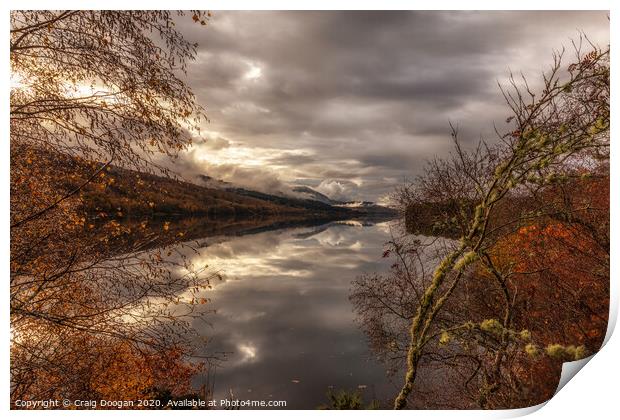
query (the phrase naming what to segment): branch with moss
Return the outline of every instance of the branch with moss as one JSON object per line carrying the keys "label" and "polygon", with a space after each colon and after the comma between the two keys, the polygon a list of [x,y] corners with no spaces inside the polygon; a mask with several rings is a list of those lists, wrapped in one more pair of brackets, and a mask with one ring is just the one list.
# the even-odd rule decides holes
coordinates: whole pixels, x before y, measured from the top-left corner
{"label": "branch with moss", "polygon": [[[475,262],[488,259],[484,256],[493,239],[489,234],[489,228],[493,213],[499,203],[512,191],[527,184],[532,177],[536,177],[538,182],[548,183],[554,181],[548,174],[583,153],[605,151],[609,146],[609,104],[608,100],[609,80],[609,51],[596,50],[585,56],[578,56],[577,63],[569,66],[569,80],[563,83],[559,79],[562,55],[557,55],[550,75],[544,77],[544,87],[538,99],[528,86],[524,94],[513,81],[514,92],[502,91],[515,115],[508,120],[515,121],[515,129],[501,138],[503,142],[495,153],[502,157],[493,170],[490,179],[482,188],[482,196],[467,227],[456,248],[442,259],[435,270],[430,284],[423,293],[409,330],[410,339],[407,356],[407,370],[403,386],[394,403],[394,408],[399,409],[405,408],[418,372],[418,367],[430,330],[443,306],[453,293],[468,268]],[[508,325],[509,317],[507,312],[502,327],[503,334]],[[563,347],[565,354],[576,354],[580,352]],[[595,103],[602,102],[593,107],[582,103],[589,101]]]}

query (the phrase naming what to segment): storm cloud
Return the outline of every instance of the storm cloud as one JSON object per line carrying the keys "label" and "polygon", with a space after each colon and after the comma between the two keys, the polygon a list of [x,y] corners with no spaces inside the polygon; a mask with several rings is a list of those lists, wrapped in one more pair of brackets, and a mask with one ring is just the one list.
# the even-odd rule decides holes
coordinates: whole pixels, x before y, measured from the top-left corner
{"label": "storm cloud", "polygon": [[508,113],[496,84],[505,82],[511,70],[534,80],[551,64],[553,51],[567,47],[567,60],[571,60],[571,40],[576,40],[583,31],[595,45],[606,46],[609,42],[608,12],[444,12],[426,11],[404,12],[264,12],[216,11],[206,27],[194,24],[189,17],[179,18],[177,26],[190,41],[199,43],[198,57],[188,68],[187,80],[210,118],[194,148],[184,156],[178,166],[264,191],[286,193],[291,185],[305,184],[342,198],[376,201],[393,190],[396,184],[419,173],[427,159],[450,152],[449,123],[458,124],[463,143],[472,144],[482,136],[493,142],[493,123],[501,125]]}

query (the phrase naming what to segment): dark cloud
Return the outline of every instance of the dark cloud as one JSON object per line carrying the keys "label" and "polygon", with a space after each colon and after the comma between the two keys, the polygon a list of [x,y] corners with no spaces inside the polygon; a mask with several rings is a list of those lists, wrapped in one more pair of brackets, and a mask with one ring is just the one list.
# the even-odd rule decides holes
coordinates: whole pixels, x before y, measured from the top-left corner
{"label": "dark cloud", "polygon": [[[269,179],[265,184],[280,189],[298,179],[338,190],[335,180],[351,198],[375,200],[393,189],[393,181],[419,172],[425,160],[450,151],[449,122],[459,125],[462,138],[468,145],[484,136],[492,138],[494,122],[501,124],[507,113],[498,91],[497,82],[505,81],[510,70],[523,72],[534,79],[549,65],[552,51],[566,46],[583,31],[597,44],[609,43],[609,23],[606,12],[432,12],[223,12],[217,11],[206,28],[193,24],[190,18],[180,20],[177,25],[189,39],[199,43],[199,57],[188,69],[188,79],[200,102],[206,107],[211,123],[204,127],[209,138],[203,150],[212,153],[242,145],[255,151],[255,163],[238,159],[217,164],[241,166],[236,171],[227,166],[218,173],[246,177],[254,171]],[[207,171],[214,165],[202,158],[200,165]],[[198,151],[186,157],[200,158]],[[260,176],[253,180],[260,187]]]}

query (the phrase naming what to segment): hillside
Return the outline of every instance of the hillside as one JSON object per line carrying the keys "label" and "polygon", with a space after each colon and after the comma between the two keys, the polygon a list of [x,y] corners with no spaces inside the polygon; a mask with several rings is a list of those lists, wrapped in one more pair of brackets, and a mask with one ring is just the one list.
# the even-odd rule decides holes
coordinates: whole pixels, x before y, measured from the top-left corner
{"label": "hillside", "polygon": [[[112,215],[125,217],[162,216],[170,216],[222,218],[255,218],[291,216],[297,218],[314,219],[327,219],[348,218],[364,215],[356,210],[336,207],[317,201],[306,199],[298,199],[271,195],[243,189],[228,189],[210,188],[176,179],[114,167],[110,167],[97,181],[86,186],[81,195],[86,210],[90,213],[101,215]],[[75,180],[69,188],[79,185],[79,180]]]}
{"label": "hillside", "polygon": [[321,202],[332,205],[338,203],[329,197],[307,186],[297,186],[293,188],[293,192],[297,193],[302,198],[306,198],[312,200]]}

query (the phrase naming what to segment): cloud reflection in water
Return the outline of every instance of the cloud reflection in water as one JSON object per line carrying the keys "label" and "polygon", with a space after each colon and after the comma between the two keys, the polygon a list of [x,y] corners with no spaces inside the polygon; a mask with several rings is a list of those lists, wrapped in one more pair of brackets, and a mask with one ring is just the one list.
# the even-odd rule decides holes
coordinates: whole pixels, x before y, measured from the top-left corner
{"label": "cloud reflection in water", "polygon": [[210,307],[217,312],[209,318],[210,324],[195,325],[199,333],[209,338],[209,351],[232,352],[227,360],[218,368],[215,380],[215,399],[228,395],[230,388],[239,399],[282,399],[288,401],[288,408],[315,408],[326,400],[325,395],[329,388],[355,389],[362,386],[366,399],[389,399],[395,392],[395,386],[389,383],[383,366],[372,360],[364,337],[357,327],[348,297],[352,280],[362,272],[386,270],[388,262],[381,259],[382,246],[389,236],[389,225],[385,223],[369,226],[358,224],[334,223],[316,228],[299,228],[260,233],[217,242],[201,249],[192,261],[221,271],[224,280],[204,295],[211,299]]}

